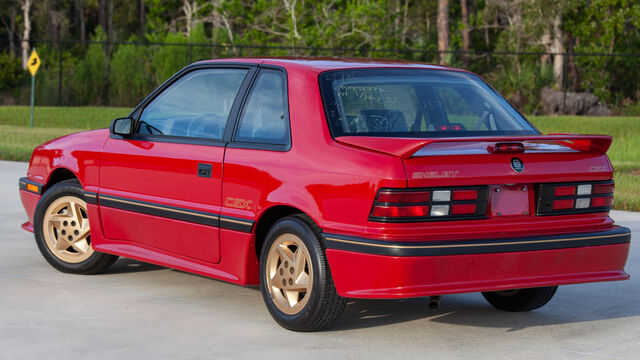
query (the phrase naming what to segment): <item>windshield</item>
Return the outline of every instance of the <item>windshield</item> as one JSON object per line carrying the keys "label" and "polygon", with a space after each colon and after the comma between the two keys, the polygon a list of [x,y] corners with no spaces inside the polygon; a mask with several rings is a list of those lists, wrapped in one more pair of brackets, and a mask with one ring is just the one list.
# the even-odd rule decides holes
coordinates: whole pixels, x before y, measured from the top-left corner
{"label": "windshield", "polygon": [[507,101],[477,76],[472,74],[454,71],[419,69],[356,69],[323,72],[318,79],[332,136],[440,137],[480,136],[493,135],[534,135],[539,133],[527,120],[510,106]]}

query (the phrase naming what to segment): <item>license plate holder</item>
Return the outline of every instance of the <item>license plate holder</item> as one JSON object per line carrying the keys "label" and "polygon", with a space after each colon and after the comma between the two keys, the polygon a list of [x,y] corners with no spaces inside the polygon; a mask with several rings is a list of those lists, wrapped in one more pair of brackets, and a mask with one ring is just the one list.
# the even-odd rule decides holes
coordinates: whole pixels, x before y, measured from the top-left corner
{"label": "license plate holder", "polygon": [[529,215],[530,212],[529,185],[523,184],[507,184],[503,185],[495,185],[491,186],[491,211],[492,217],[517,216]]}

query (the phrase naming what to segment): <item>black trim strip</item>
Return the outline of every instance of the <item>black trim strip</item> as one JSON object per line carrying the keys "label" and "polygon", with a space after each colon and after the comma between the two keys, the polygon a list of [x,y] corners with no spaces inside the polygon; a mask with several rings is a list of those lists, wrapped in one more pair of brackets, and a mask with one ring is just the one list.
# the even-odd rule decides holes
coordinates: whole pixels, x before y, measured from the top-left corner
{"label": "black trim strip", "polygon": [[327,233],[322,234],[328,249],[343,250],[371,254],[391,256],[433,256],[479,254],[543,250],[570,248],[629,243],[631,237],[629,228],[616,227],[610,230],[595,232],[544,236],[481,240],[465,240],[444,242],[440,241],[432,242],[405,242],[378,240]]}
{"label": "black trim strip", "polygon": [[221,215],[219,218],[220,222],[220,228],[250,233],[252,232],[254,221],[238,218]]}
{"label": "black trim strip", "polygon": [[219,227],[219,216],[216,214],[171,206],[119,197],[109,195],[99,194],[99,200],[101,206],[109,207],[151,215],[191,222],[210,226]]}
{"label": "black trim strip", "polygon": [[98,205],[98,194],[94,192],[84,191],[84,194],[85,202],[88,204]]}
{"label": "black trim strip", "polygon": [[[26,177],[24,177],[19,179],[19,189],[22,190],[40,195],[41,193],[42,195],[43,184],[41,184],[37,182],[31,180]],[[37,186],[38,191],[33,191],[28,188],[28,184],[32,185]]]}
{"label": "black trim strip", "polygon": [[[109,195],[99,194],[99,204],[103,206],[150,215],[168,218],[195,223],[227,229],[249,233],[252,232],[255,221],[240,218],[225,216],[221,216],[217,214],[189,209],[132,199]],[[91,195],[96,193],[85,192],[85,198],[88,203],[93,203],[90,199]],[[95,202],[97,205],[97,197]]]}

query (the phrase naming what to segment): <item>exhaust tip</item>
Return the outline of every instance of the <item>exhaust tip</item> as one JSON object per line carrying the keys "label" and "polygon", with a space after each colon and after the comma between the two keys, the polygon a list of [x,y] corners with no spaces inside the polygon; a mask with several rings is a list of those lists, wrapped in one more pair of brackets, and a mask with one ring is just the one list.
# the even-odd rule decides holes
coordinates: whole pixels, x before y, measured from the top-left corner
{"label": "exhaust tip", "polygon": [[428,305],[429,309],[434,310],[438,310],[440,306],[440,302],[441,296],[437,295],[439,296],[431,296],[428,302]]}

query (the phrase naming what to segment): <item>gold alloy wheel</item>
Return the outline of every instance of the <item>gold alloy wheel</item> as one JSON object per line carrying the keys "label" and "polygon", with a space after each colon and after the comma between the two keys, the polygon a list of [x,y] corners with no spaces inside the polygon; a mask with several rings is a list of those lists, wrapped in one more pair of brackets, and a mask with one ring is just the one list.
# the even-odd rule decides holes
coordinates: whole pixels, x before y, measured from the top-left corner
{"label": "gold alloy wheel", "polygon": [[294,315],[300,312],[308,302],[311,294],[313,281],[313,270],[309,253],[302,240],[297,236],[291,233],[287,233],[279,236],[270,247],[266,263],[266,278],[267,286],[273,302],[279,310],[288,315]]}
{"label": "gold alloy wheel", "polygon": [[61,260],[68,263],[79,263],[88,259],[94,252],[90,240],[90,227],[87,212],[87,206],[85,201],[73,196],[63,196],[52,202],[46,210],[43,222],[43,233],[45,241],[51,253]]}

